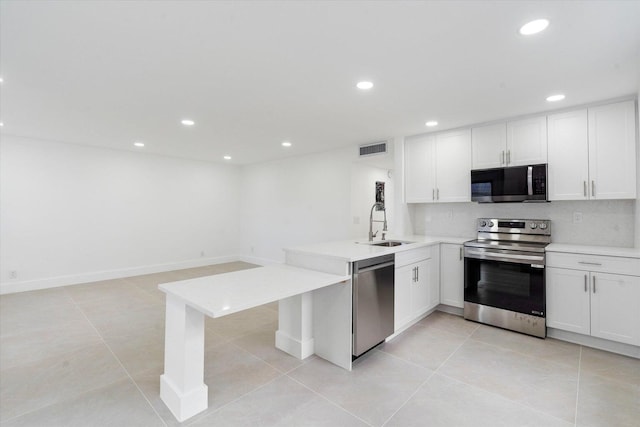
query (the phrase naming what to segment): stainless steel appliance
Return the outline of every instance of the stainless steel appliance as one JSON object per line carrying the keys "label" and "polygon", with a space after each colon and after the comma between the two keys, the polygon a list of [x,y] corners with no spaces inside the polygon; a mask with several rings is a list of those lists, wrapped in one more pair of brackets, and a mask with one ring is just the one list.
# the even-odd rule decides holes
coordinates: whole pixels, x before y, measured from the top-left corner
{"label": "stainless steel appliance", "polygon": [[352,281],[353,285],[353,341],[352,354],[357,357],[383,341],[394,332],[394,254],[382,256],[358,261],[353,263]]}
{"label": "stainless steel appliance", "polygon": [[494,202],[542,202],[547,201],[547,164],[538,164],[537,165],[509,167],[475,170],[471,170],[471,200],[483,203]]}
{"label": "stainless steel appliance", "polygon": [[478,222],[477,240],[464,243],[464,318],[540,337],[546,337],[545,306],[545,246],[551,242],[551,227],[550,220],[524,220],[481,218]]}

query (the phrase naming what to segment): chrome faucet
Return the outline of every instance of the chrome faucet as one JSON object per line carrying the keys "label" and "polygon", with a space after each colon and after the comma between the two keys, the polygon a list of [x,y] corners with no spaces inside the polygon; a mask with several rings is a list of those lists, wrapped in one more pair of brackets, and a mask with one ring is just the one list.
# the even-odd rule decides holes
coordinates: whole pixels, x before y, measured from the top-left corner
{"label": "chrome faucet", "polygon": [[[374,234],[372,227],[374,222],[382,222],[384,223],[383,227],[382,240],[385,240],[385,235],[387,231],[387,225],[386,210],[384,204],[380,203],[381,202],[377,202],[373,204],[370,213],[369,229],[368,240],[371,242],[376,235],[378,231]],[[377,220],[373,220],[373,211],[377,206],[381,207],[384,213],[384,221]]]}

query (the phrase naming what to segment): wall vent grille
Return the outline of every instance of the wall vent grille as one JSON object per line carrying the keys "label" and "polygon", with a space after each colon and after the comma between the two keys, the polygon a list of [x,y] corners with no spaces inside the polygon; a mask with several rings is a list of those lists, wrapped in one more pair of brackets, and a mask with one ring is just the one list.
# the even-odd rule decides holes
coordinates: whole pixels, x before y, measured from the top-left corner
{"label": "wall vent grille", "polygon": [[387,142],[380,142],[378,143],[362,145],[359,148],[359,156],[367,156],[386,153],[387,151]]}

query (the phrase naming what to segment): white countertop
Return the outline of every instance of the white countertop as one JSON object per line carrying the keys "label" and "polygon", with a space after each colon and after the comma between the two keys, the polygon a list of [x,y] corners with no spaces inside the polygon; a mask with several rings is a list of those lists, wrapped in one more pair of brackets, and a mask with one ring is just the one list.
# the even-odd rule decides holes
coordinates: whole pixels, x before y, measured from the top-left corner
{"label": "white countertop", "polygon": [[[325,242],[284,249],[287,253],[297,253],[310,254],[330,258],[340,259],[349,262],[356,261],[377,256],[396,253],[399,252],[442,243],[461,244],[474,238],[472,237],[450,237],[415,235],[408,236],[387,236],[386,240],[397,240],[401,241],[412,242],[407,244],[391,247],[383,247],[368,244],[366,238],[354,240],[346,240]],[[376,243],[381,239],[375,239]]]}
{"label": "white countertop", "polygon": [[269,266],[167,283],[159,285],[159,289],[168,294],[178,298],[188,305],[211,317],[220,317],[264,304],[304,293],[349,280],[352,276],[342,276],[330,274],[278,264]]}
{"label": "white countertop", "polygon": [[640,248],[615,247],[582,245],[576,245],[556,243],[551,243],[545,248],[546,252],[551,252],[574,253],[591,255],[612,256],[621,257],[640,258]]}

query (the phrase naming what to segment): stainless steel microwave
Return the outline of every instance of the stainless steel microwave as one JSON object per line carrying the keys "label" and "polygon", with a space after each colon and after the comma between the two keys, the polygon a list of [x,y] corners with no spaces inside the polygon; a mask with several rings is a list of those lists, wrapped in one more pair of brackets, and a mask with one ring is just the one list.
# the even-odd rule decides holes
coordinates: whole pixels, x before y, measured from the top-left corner
{"label": "stainless steel microwave", "polygon": [[471,200],[482,203],[501,202],[542,202],[547,201],[547,164],[536,164],[538,165],[507,167],[476,170],[471,170]]}

